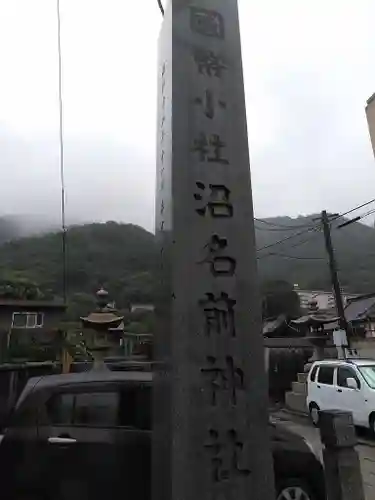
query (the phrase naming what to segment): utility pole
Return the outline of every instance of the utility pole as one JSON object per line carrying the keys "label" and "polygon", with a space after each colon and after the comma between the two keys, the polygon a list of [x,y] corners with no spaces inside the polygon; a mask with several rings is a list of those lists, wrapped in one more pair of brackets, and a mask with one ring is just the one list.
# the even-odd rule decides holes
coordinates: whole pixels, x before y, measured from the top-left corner
{"label": "utility pole", "polygon": [[339,324],[341,329],[345,331],[348,336],[348,327],[345,315],[343,301],[338,277],[336,261],[332,244],[331,234],[330,227],[330,221],[327,213],[324,209],[321,214],[321,220],[323,228],[325,243],[326,250],[329,258],[329,264],[331,279],[332,284],[334,292],[336,306],[339,318]]}

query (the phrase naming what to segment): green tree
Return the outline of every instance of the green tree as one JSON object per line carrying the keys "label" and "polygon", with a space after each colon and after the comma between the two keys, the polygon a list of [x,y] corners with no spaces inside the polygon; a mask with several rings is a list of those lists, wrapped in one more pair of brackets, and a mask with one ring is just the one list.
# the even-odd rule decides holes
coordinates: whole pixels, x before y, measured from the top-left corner
{"label": "green tree", "polygon": [[282,280],[275,281],[269,281],[264,284],[262,288],[262,302],[263,318],[275,318],[281,315],[291,318],[295,318],[299,317],[301,313],[300,300],[298,295],[294,290],[291,284]]}

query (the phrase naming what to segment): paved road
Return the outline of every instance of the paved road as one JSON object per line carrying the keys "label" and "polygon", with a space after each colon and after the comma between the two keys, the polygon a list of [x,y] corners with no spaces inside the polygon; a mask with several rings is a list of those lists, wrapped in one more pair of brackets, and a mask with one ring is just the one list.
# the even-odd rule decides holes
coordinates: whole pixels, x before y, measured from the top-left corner
{"label": "paved road", "polygon": [[[366,500],[375,500],[375,439],[370,438],[361,432],[359,435],[359,440],[360,444],[356,447],[360,458],[362,474],[365,490]],[[322,449],[318,430],[312,426],[307,418],[297,417],[286,412],[282,411],[273,414],[274,418],[293,431],[301,435],[307,439],[316,453],[321,459],[322,455],[321,451]]]}

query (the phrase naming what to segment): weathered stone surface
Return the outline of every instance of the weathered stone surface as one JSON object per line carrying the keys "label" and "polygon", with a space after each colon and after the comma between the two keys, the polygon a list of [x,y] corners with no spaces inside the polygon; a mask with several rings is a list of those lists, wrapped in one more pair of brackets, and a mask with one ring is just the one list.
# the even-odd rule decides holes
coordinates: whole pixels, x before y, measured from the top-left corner
{"label": "weathered stone surface", "polygon": [[321,411],[320,416],[319,423],[321,439],[324,445],[323,456],[326,480],[327,492],[329,500],[365,500],[360,463],[357,451],[354,448],[357,442],[351,413],[347,412],[333,411]]}
{"label": "weathered stone surface", "polygon": [[171,0],[167,6],[159,43],[158,145],[157,158],[156,235],[160,244],[161,287],[163,300],[157,305],[158,326],[155,335],[155,356],[158,368],[155,385],[153,467],[153,500],[270,500],[274,498],[271,455],[269,449],[266,381],[260,319],[260,303],[258,295],[248,147],[237,4],[236,0],[201,0],[195,4],[190,0]]}
{"label": "weathered stone surface", "polygon": [[319,424],[322,443],[326,446],[335,447],[354,447],[357,443],[357,439],[353,422],[352,414],[349,412],[334,410],[328,411],[320,411]]}

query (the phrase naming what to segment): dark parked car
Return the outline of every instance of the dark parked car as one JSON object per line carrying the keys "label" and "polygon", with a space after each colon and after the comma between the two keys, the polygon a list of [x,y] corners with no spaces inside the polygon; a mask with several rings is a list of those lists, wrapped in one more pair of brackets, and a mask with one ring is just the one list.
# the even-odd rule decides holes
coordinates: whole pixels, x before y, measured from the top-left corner
{"label": "dark parked car", "polygon": [[[152,372],[106,371],[92,371],[88,372],[49,376],[30,379],[20,397],[7,426],[0,446],[1,498],[8,500],[57,500],[114,499],[127,497],[132,500],[150,500],[151,454],[151,394]],[[324,500],[324,480],[322,466],[303,439],[280,426],[270,423],[272,432],[272,445],[277,493],[277,500]]]}

